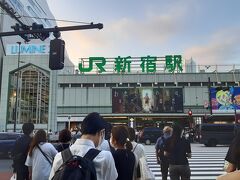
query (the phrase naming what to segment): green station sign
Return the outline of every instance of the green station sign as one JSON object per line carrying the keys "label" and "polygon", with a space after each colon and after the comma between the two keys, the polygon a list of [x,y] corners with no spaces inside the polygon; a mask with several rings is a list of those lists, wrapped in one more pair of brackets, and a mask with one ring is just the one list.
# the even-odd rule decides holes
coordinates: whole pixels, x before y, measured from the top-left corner
{"label": "green station sign", "polygon": [[[107,58],[103,57],[89,57],[88,60],[88,67],[84,67],[84,63],[79,63],[79,71],[84,73],[85,72],[90,72],[93,70],[93,66],[96,65],[97,68],[99,73],[101,73],[106,72],[105,65],[108,63]],[[176,72],[182,72],[182,56],[180,55],[166,55],[165,58],[165,70],[166,70],[171,73]],[[114,64],[113,71],[117,72],[118,73],[126,73],[124,72],[130,73],[131,71],[131,65],[133,61],[132,57],[128,56],[124,57],[119,56],[115,58],[114,59]],[[157,72],[156,64],[157,62],[157,57],[148,55],[149,56],[141,57],[139,58],[141,62],[140,63],[138,68],[144,73],[153,73]]]}

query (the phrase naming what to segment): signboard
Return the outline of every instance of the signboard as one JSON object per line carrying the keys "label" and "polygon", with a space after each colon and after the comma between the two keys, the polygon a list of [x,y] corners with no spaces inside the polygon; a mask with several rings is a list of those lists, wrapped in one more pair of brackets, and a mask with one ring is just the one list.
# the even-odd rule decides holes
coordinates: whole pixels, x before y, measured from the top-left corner
{"label": "signboard", "polygon": [[[21,44],[20,47],[20,55],[48,55],[49,53],[49,44]],[[6,55],[18,55],[19,51],[19,45],[17,44],[8,44],[6,48]]]}
{"label": "signboard", "polygon": [[70,123],[71,122],[82,122],[83,121],[85,117],[75,117],[73,116],[69,119],[68,117],[57,117],[57,122],[69,122],[70,119]]}
{"label": "signboard", "polygon": [[115,113],[183,113],[183,92],[182,88],[131,88],[119,89],[115,88],[117,89],[112,89],[112,112]]}
{"label": "signboard", "polygon": [[[112,58],[112,61],[106,61],[110,59],[108,59],[104,57],[89,57],[86,62],[83,62],[79,63],[79,71],[84,73],[86,72],[90,72],[94,70],[94,67],[100,73],[106,72],[106,68],[105,67],[109,65],[107,64],[113,63],[112,71],[114,71],[118,73],[130,73],[132,68],[132,67],[137,68],[142,72],[151,73],[157,72],[157,62],[159,62],[157,57],[155,56],[149,56],[148,54],[148,56],[136,58],[133,58],[130,56],[123,57],[119,56],[115,58]],[[166,55],[164,61],[165,63],[164,67],[165,67],[164,71],[171,72],[171,73],[176,72],[182,72],[183,68],[182,67],[182,56],[180,55]],[[140,62],[135,62],[138,61]],[[87,62],[87,67],[86,65]]]}
{"label": "signboard", "polygon": [[212,112],[215,113],[234,113],[235,110],[235,108],[237,112],[240,112],[240,87],[218,87],[214,88],[210,88],[211,98],[212,108]]}

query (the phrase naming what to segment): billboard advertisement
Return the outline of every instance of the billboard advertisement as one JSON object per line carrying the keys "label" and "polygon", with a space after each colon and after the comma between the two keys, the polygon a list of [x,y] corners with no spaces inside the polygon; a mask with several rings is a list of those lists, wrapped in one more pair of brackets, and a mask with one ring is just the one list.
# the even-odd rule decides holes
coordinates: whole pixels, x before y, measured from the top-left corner
{"label": "billboard advertisement", "polygon": [[183,92],[182,88],[115,88],[117,89],[112,89],[112,112],[115,113],[183,113]]}
{"label": "billboard advertisement", "polygon": [[212,112],[215,113],[234,113],[235,109],[236,109],[237,112],[240,112],[240,87],[213,87],[215,88],[210,88],[211,99],[212,107]]}

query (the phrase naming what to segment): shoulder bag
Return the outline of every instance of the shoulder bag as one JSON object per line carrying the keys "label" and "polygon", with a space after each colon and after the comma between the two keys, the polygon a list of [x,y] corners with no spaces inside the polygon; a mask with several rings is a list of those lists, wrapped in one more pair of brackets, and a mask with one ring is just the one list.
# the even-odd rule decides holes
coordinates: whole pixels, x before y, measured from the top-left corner
{"label": "shoulder bag", "polygon": [[[52,160],[49,156],[43,152],[41,148],[37,145],[38,150],[39,149],[43,156],[44,156],[51,166],[52,166]],[[51,160],[50,162],[49,157]]]}

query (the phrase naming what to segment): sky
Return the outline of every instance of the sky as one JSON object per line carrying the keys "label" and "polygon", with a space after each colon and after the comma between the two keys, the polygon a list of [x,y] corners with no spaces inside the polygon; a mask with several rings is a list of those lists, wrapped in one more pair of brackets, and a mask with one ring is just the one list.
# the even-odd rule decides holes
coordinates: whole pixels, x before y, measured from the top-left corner
{"label": "sky", "polygon": [[[150,55],[160,57],[171,54],[173,55],[178,54],[182,55],[184,59],[192,59],[201,65],[210,64],[240,64],[240,10],[240,0],[123,0],[119,1],[107,0],[47,0],[51,11],[56,19],[60,19],[71,20],[90,23],[101,23],[105,26],[100,30],[96,29],[62,32],[62,37],[66,44],[66,48],[71,60],[74,64],[78,63],[80,58],[87,58],[92,56],[115,57],[119,56],[126,57],[126,56],[139,57]],[[83,25],[63,22],[58,22],[58,26],[79,25]]]}

